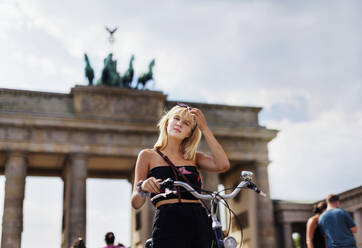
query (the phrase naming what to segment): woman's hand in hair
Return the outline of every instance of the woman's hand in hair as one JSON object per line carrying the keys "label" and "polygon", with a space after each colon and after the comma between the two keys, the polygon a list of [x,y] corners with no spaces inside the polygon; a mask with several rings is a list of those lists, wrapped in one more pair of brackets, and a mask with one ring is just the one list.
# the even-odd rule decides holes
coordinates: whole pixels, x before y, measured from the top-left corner
{"label": "woman's hand in hair", "polygon": [[201,110],[197,108],[192,108],[190,112],[193,117],[194,117],[197,124],[197,126],[200,130],[202,133],[207,127],[207,122],[205,117]]}
{"label": "woman's hand in hair", "polygon": [[151,177],[147,179],[142,183],[141,188],[144,192],[145,191],[152,193],[159,193],[160,191],[160,182],[162,181],[161,179],[157,179],[153,177]]}
{"label": "woman's hand in hair", "polygon": [[230,167],[230,163],[227,157],[225,152],[219,143],[214,136],[212,132],[207,125],[206,119],[202,111],[196,108],[192,108],[190,112],[194,117],[197,123],[198,127],[202,133],[211,152],[212,156],[209,156],[205,154],[198,152],[196,156],[196,162],[199,168],[209,171],[216,172],[223,172],[227,171]]}

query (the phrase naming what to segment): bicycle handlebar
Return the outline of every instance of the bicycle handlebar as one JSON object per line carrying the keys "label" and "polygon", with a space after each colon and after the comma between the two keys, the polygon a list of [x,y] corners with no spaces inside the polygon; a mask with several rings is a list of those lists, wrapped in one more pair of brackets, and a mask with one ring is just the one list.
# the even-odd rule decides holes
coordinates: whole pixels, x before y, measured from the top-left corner
{"label": "bicycle handlebar", "polygon": [[174,181],[170,178],[165,180],[161,183],[161,189],[165,189],[165,193],[158,194],[151,199],[151,201],[155,200],[161,197],[166,197],[171,194],[175,194],[177,191],[171,189],[175,187],[180,186],[186,189],[194,196],[199,199],[206,200],[210,200],[218,196],[219,196],[225,199],[229,199],[235,197],[239,193],[241,189],[246,188],[254,190],[257,193],[265,197],[267,195],[259,189],[251,180],[254,173],[248,171],[244,171],[240,174],[243,179],[235,189],[229,194],[214,192],[210,194],[201,194],[196,191],[193,187],[186,183],[181,181]]}

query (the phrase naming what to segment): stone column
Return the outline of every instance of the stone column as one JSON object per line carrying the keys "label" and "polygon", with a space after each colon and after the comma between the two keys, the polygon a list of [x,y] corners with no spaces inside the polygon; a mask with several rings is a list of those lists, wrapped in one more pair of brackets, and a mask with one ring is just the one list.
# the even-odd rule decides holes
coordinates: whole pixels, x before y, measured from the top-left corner
{"label": "stone column", "polygon": [[21,237],[23,229],[23,204],[25,187],[26,169],[26,156],[24,153],[16,152],[10,152],[6,165],[5,172],[6,181],[5,186],[5,195],[3,215],[2,230],[1,248],[21,248]]}
{"label": "stone column", "polygon": [[64,179],[64,183],[63,226],[63,235],[62,247],[66,248],[70,247],[72,243],[76,238],[81,237],[85,240],[86,238],[86,189],[87,167],[87,156],[80,154],[75,154],[70,156],[69,160],[65,167],[63,178]]}
{"label": "stone column", "polygon": [[[304,226],[305,227],[304,230],[303,229],[300,233],[301,237],[300,235],[301,244],[301,248],[305,248],[307,247],[306,244],[306,224],[308,223],[305,223]],[[294,244],[294,241],[293,242]]]}
{"label": "stone column", "polygon": [[[201,171],[202,184],[202,188],[214,191],[217,191],[219,183],[220,183],[219,176],[217,173],[212,173],[204,171]],[[209,201],[204,201],[204,202],[210,210],[211,208],[211,206]]]}
{"label": "stone column", "polygon": [[262,197],[261,195],[257,195],[257,202],[258,230],[258,247],[262,248],[266,247],[271,248],[276,248],[276,238],[274,229],[275,229],[274,221],[273,204],[271,198],[270,199],[269,184],[267,166],[269,162],[258,161],[255,166],[256,176],[255,174],[256,179],[254,180],[260,189],[267,194],[267,197]]}
{"label": "stone column", "polygon": [[362,208],[360,208],[354,211],[354,220],[357,227],[357,233],[355,234],[357,245],[358,248],[362,248]]}
{"label": "stone column", "polygon": [[286,223],[283,223],[283,234],[284,244],[284,248],[293,248],[292,230],[292,224],[288,222],[284,222]]}
{"label": "stone column", "polygon": [[[146,240],[152,237],[152,225],[155,213],[155,209],[152,203],[147,197],[145,203],[141,208],[136,211],[133,207],[131,213],[132,217],[131,226],[131,248],[143,248]],[[133,171],[128,179],[133,188],[134,180],[134,171]],[[131,193],[132,194],[133,190]]]}
{"label": "stone column", "polygon": [[132,208],[132,224],[131,241],[132,239],[131,247],[138,248],[143,248],[146,240],[152,237],[152,225],[155,212],[155,210],[151,202],[147,199],[144,205],[138,210],[136,210]]}

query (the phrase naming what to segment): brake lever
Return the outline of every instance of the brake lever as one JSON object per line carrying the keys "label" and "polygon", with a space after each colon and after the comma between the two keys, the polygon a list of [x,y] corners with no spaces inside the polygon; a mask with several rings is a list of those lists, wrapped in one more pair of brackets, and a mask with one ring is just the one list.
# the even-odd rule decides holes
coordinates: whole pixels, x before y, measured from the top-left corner
{"label": "brake lever", "polygon": [[164,191],[164,193],[160,193],[151,198],[151,202],[152,201],[161,197],[165,198],[170,195],[173,194],[177,194],[177,191],[171,189],[174,188],[174,181],[171,179],[169,178],[160,183],[160,191]]}
{"label": "brake lever", "polygon": [[174,181],[171,179],[169,178],[165,180],[161,183],[160,184],[160,191],[161,191],[173,188],[174,186]]}
{"label": "brake lever", "polygon": [[164,193],[160,193],[156,195],[152,198],[151,197],[151,201],[155,201],[154,200],[162,197],[165,198],[170,195],[173,194],[177,194],[177,191],[175,190],[171,190],[167,188],[166,188]]}

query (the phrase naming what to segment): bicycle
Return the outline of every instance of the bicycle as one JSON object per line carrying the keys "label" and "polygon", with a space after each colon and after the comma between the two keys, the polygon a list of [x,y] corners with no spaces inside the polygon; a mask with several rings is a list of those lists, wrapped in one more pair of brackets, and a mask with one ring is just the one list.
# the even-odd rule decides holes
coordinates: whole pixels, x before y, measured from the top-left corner
{"label": "bicycle", "polygon": [[[196,191],[193,187],[186,183],[181,181],[174,181],[171,179],[167,179],[160,183],[161,187],[161,191],[165,190],[165,193],[160,193],[150,199],[152,201],[161,197],[166,197],[170,194],[175,194],[178,192],[176,190],[172,190],[173,188],[178,186],[182,187],[188,191],[198,199],[207,200],[211,200],[211,204],[210,216],[212,220],[212,227],[217,248],[237,248],[237,242],[235,238],[227,234],[226,238],[222,230],[222,226],[220,222],[217,217],[217,207],[219,202],[221,202],[235,215],[234,213],[228,206],[226,199],[230,199],[234,197],[244,188],[253,190],[266,198],[266,194],[260,190],[258,188],[252,181],[253,173],[249,171],[242,171],[241,176],[242,180],[237,187],[233,188],[233,190],[230,194],[222,193],[230,189],[225,189],[221,191],[207,191],[206,190],[207,194],[201,194]],[[152,248],[152,239],[148,239],[145,243],[145,248]],[[242,237],[241,239],[240,247],[242,247]],[[239,223],[240,227],[242,225]],[[242,234],[242,227],[241,232]],[[230,226],[230,220],[229,223]]]}

